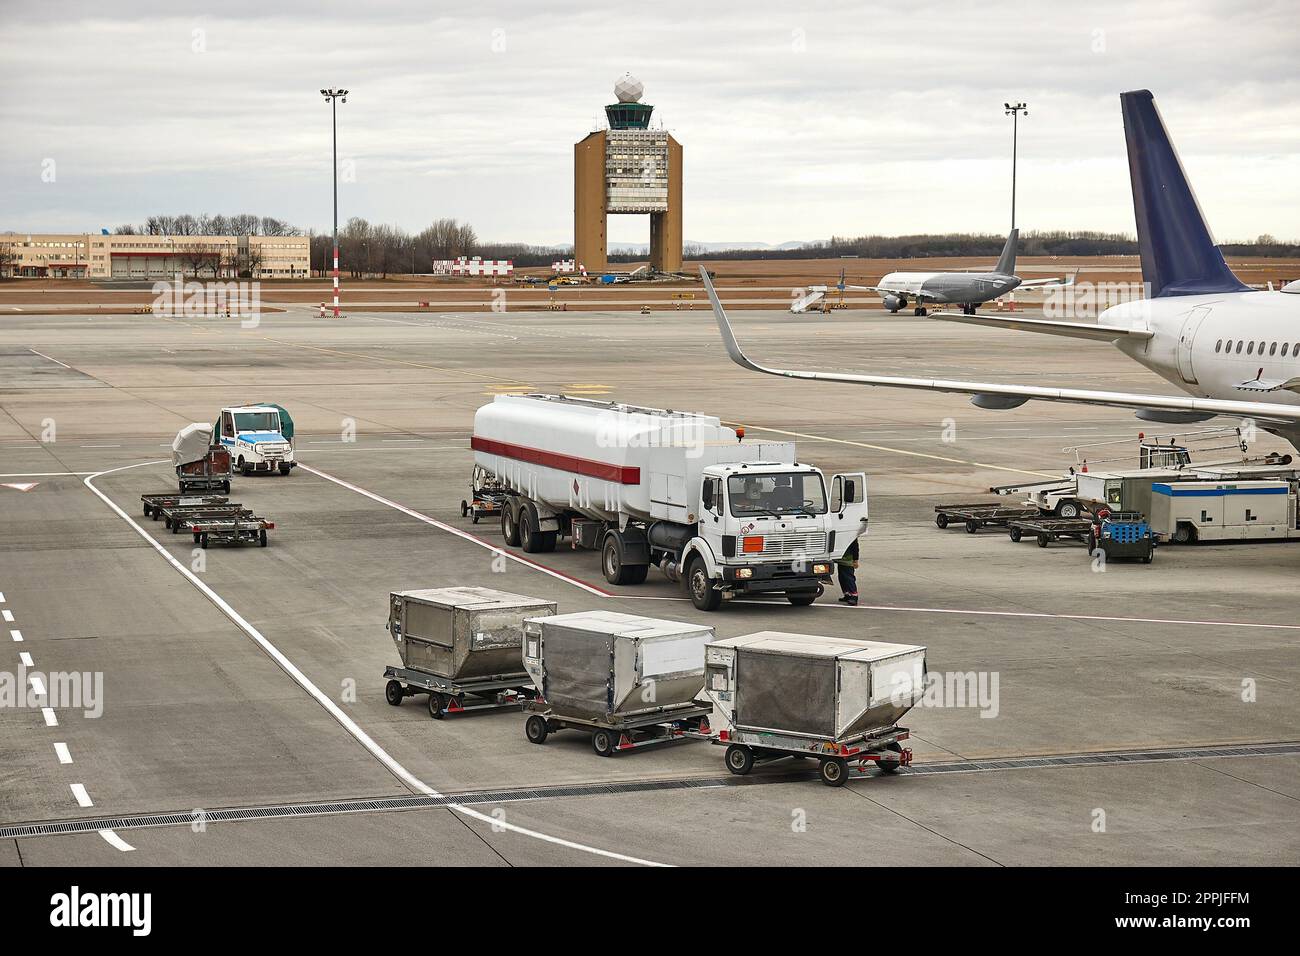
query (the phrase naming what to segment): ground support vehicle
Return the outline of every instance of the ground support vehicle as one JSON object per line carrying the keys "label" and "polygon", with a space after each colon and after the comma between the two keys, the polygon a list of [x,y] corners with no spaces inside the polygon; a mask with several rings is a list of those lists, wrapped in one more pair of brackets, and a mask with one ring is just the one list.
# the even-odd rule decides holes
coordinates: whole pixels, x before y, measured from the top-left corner
{"label": "ground support vehicle", "polygon": [[1014,542],[1020,542],[1024,536],[1031,536],[1035,538],[1039,547],[1045,548],[1054,541],[1063,538],[1078,540],[1089,544],[1093,526],[1092,518],[1025,518],[1010,520],[1007,525],[1009,538]]}
{"label": "ground support vehicle", "polygon": [[1156,540],[1144,515],[1137,512],[1111,512],[1103,511],[1098,513],[1089,543],[1089,553],[1100,549],[1107,560],[1123,558],[1137,559],[1148,564],[1152,562],[1155,554]]}
{"label": "ground support vehicle", "polygon": [[935,505],[935,525],[941,529],[947,528],[952,523],[963,523],[967,533],[975,534],[983,527],[1006,527],[1009,520],[1039,516],[1038,508],[1016,507],[987,503],[973,503],[975,504]]}
{"label": "ground support vehicle", "polygon": [[205,550],[211,543],[243,544],[256,544],[261,547],[269,546],[268,532],[277,526],[272,522],[249,513],[232,516],[211,516],[189,517],[181,519],[184,526],[192,532],[195,544]]}
{"label": "ground support vehicle", "polygon": [[590,732],[592,747],[596,754],[607,757],[640,748],[690,739],[712,739],[709,718],[713,708],[706,704],[689,704],[660,708],[654,712],[604,717],[588,717],[558,712],[543,701],[532,700],[524,702],[523,709],[528,715],[525,724],[525,735],[531,743],[543,744],[551,733],[566,729],[579,729]]}
{"label": "ground support vehicle", "polygon": [[209,506],[224,505],[228,503],[228,497],[224,495],[200,495],[168,493],[166,494],[149,494],[141,496],[144,515],[155,520],[161,518],[161,508],[171,508],[179,506]]}
{"label": "ground support vehicle", "polygon": [[517,708],[537,694],[531,683],[521,681],[519,676],[477,678],[465,681],[453,681],[422,671],[389,665],[384,672],[386,701],[393,706],[400,705],[404,697],[428,694],[427,706],[431,717],[441,719],[445,716],[483,710]]}

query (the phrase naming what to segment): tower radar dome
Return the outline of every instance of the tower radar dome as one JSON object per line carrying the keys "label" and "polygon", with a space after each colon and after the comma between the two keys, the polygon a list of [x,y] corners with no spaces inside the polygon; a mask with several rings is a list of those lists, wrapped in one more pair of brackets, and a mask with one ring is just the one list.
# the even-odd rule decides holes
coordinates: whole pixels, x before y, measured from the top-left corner
{"label": "tower radar dome", "polygon": [[644,91],[643,84],[628,72],[615,82],[614,92],[619,103],[636,103],[640,101]]}

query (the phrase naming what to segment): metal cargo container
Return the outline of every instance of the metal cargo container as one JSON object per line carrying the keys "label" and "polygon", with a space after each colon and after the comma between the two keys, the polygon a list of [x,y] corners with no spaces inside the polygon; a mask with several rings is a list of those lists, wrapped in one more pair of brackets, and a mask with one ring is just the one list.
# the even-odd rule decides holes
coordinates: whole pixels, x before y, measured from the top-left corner
{"label": "metal cargo container", "polygon": [[555,715],[613,721],[690,706],[704,686],[704,647],[713,637],[712,627],[603,611],[588,611],[530,620],[525,623],[524,664],[545,703]]}
{"label": "metal cargo container", "polygon": [[706,693],[730,729],[844,743],[893,726],[920,698],[924,689],[925,647],[769,631],[713,642],[706,649]]}
{"label": "metal cargo container", "polygon": [[388,628],[406,667],[457,682],[518,676],[525,677],[520,654],[525,619],[556,614],[557,603],[481,587],[456,587],[392,592]]}

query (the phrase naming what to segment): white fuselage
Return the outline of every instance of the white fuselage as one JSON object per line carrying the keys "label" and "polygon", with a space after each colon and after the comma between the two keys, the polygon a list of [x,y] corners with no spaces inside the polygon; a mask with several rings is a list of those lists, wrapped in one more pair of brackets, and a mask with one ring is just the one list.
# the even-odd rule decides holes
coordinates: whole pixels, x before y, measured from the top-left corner
{"label": "white fuselage", "polygon": [[1255,291],[1136,300],[1108,308],[1097,320],[1102,325],[1150,330],[1154,335],[1148,340],[1118,342],[1120,350],[1191,395],[1206,398],[1300,406],[1300,394],[1286,389],[1264,392],[1241,389],[1242,384],[1258,380],[1284,382],[1300,375],[1300,296],[1277,292]]}

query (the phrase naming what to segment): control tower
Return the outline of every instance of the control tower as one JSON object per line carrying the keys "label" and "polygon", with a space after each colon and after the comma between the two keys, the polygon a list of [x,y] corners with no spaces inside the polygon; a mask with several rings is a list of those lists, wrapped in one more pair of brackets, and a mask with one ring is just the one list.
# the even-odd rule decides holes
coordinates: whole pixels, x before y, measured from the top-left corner
{"label": "control tower", "polygon": [[642,103],[643,85],[627,73],[615,85],[616,103],[604,107],[609,128],[589,134],[574,146],[574,258],[592,274],[607,270],[607,216],[612,215],[650,215],[650,267],[659,272],[681,271],[682,263],[682,146],[664,130],[649,128],[653,105]]}

